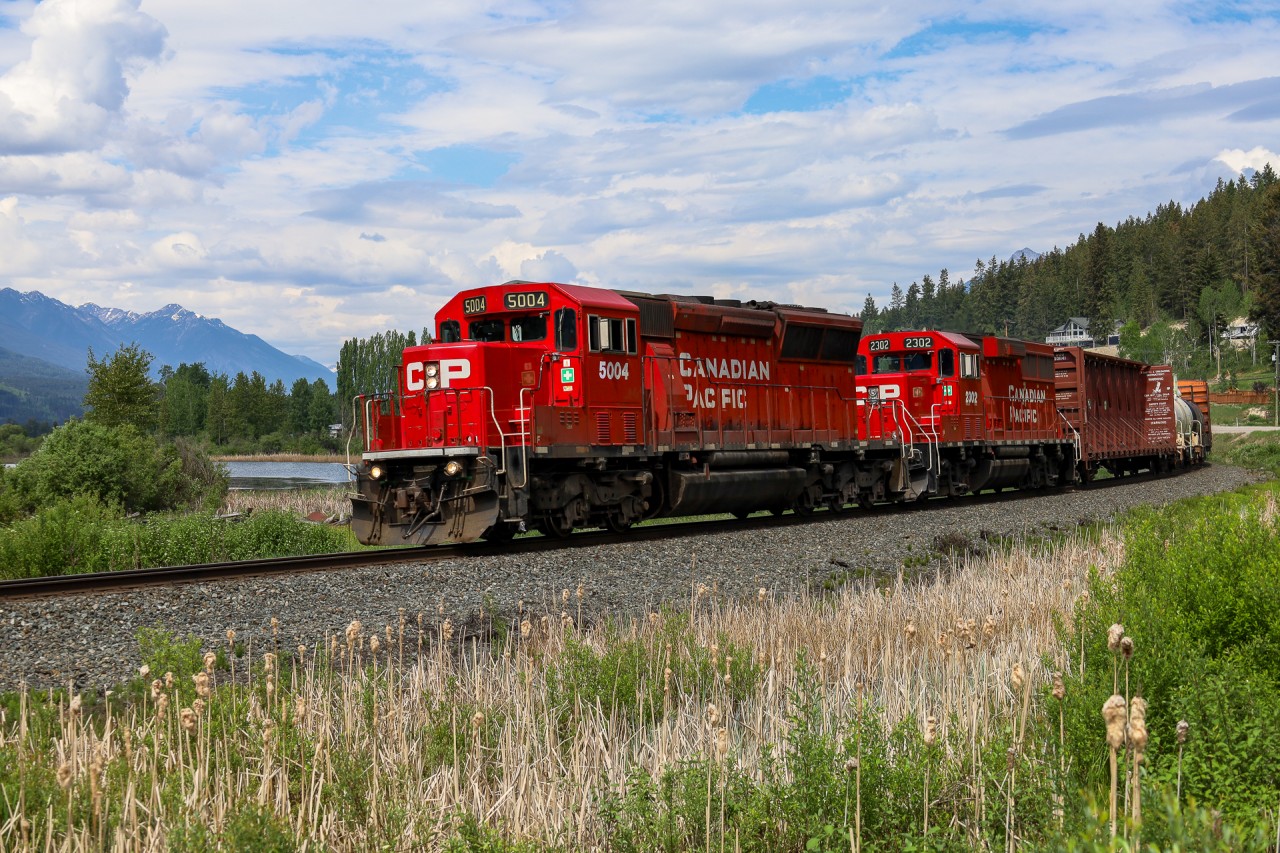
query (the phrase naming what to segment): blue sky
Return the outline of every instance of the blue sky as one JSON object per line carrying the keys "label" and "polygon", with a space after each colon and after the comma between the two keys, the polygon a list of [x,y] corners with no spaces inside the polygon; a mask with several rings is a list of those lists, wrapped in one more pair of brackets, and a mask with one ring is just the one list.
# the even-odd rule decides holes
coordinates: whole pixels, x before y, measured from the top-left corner
{"label": "blue sky", "polygon": [[1280,161],[1280,12],[1273,3],[917,2],[900,9],[856,0],[584,2],[258,0],[197,4],[184,0],[12,0],[0,5],[0,285],[142,311],[174,302],[331,365],[344,337],[420,327],[458,289],[516,278],[550,278],[608,287],[784,300],[849,311],[945,267],[953,279],[970,276],[976,259],[1067,245],[1100,221],[1111,224],[1171,200],[1193,203],[1222,178]]}

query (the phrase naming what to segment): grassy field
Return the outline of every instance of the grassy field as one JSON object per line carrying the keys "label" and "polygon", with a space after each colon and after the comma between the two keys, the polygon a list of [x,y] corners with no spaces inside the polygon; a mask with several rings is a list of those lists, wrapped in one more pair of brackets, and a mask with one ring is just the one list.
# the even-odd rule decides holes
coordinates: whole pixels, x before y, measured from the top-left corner
{"label": "grassy field", "polygon": [[107,696],[21,693],[0,700],[0,848],[7,850],[810,850],[1131,849],[1264,850],[1276,832],[1280,797],[1280,642],[1276,486],[1135,514],[1115,527],[1055,541],[1013,546],[997,556],[958,564],[921,584],[894,577],[820,597],[783,598],[764,588],[751,600],[727,600],[695,580],[685,604],[640,618],[581,625],[576,605],[586,590],[563,590],[561,612],[528,612],[469,636],[435,614],[404,612],[395,625],[358,625],[298,648],[278,648],[271,637],[236,637],[214,645],[146,632],[138,679]]}

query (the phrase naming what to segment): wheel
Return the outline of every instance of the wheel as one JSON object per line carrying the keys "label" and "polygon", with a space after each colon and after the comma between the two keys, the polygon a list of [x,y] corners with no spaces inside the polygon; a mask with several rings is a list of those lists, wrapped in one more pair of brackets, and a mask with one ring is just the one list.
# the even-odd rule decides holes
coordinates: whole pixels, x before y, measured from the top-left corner
{"label": "wheel", "polygon": [[733,514],[735,517],[741,520],[745,520],[752,515],[752,511],[735,511]]}
{"label": "wheel", "polygon": [[623,519],[619,514],[609,514],[606,519],[606,528],[615,533],[623,533],[629,530],[632,525],[632,521],[628,519]]}
{"label": "wheel", "polygon": [[573,525],[568,521],[564,515],[551,515],[542,520],[539,526],[544,535],[553,538],[562,539],[567,537],[573,532]]}
{"label": "wheel", "polygon": [[837,496],[829,498],[826,502],[826,506],[829,511],[833,513],[842,513],[845,509],[845,502],[842,497]]}

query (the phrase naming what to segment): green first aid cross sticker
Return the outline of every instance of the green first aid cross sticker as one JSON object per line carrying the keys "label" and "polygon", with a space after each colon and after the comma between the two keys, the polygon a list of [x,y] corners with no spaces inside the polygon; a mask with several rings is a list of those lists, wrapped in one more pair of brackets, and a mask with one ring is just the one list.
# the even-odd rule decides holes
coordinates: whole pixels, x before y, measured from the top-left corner
{"label": "green first aid cross sticker", "polygon": [[561,381],[566,384],[575,382],[574,381],[575,372],[573,367],[563,367],[561,371]]}

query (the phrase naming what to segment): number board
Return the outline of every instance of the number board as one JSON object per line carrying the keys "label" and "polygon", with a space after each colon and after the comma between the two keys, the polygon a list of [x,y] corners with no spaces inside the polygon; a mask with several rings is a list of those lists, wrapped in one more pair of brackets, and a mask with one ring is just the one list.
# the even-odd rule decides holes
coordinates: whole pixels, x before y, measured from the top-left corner
{"label": "number board", "polygon": [[478,296],[464,299],[463,304],[464,314],[470,315],[484,313],[487,309],[487,301],[485,296]]}
{"label": "number board", "polygon": [[523,292],[505,293],[504,298],[504,307],[509,310],[516,310],[548,307],[548,294],[544,290],[536,292]]}
{"label": "number board", "polygon": [[875,339],[868,342],[868,350],[872,352],[886,351],[890,349],[891,343],[889,339]]}
{"label": "number board", "polygon": [[934,343],[931,336],[916,336],[903,338],[903,349],[928,349],[932,348]]}

